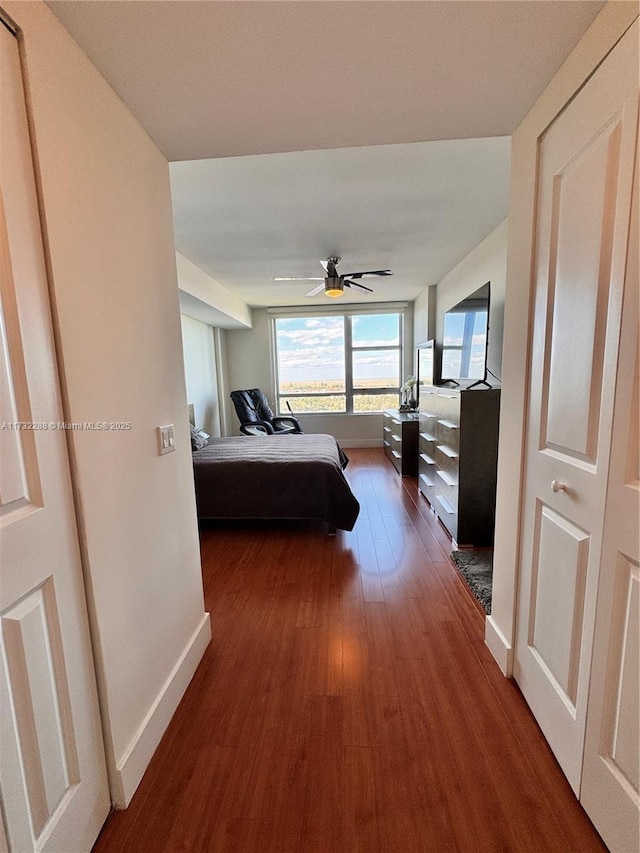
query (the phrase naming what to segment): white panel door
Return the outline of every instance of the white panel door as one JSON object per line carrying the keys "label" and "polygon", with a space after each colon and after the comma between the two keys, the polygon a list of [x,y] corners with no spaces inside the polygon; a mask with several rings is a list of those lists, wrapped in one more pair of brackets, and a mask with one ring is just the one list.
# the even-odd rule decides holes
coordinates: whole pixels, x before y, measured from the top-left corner
{"label": "white panel door", "polygon": [[580,786],[595,610],[600,562],[622,300],[637,122],[638,92],[636,23],[539,141],[533,330],[530,368],[525,480],[515,677],[576,794]]}
{"label": "white panel door", "polygon": [[616,853],[637,853],[640,849],[640,468],[640,375],[639,306],[638,185],[636,180],[629,255],[624,297],[618,378],[614,411],[612,448],[594,641],[593,661],[590,682],[581,801],[610,850]]}
{"label": "white panel door", "polygon": [[0,791],[3,823],[0,844],[20,853],[36,850],[80,853],[90,850],[110,807],[93,665],[64,431],[53,428],[63,420],[54,352],[42,243],[16,37],[0,24],[0,628]]}

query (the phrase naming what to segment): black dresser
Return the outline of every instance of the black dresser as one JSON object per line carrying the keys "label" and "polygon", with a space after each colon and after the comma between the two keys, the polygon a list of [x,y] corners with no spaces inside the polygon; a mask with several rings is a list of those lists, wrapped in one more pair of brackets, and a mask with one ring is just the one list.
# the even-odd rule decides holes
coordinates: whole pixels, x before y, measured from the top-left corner
{"label": "black dresser", "polygon": [[396,409],[388,409],[383,412],[383,447],[388,457],[402,476],[410,475],[415,477],[418,472],[418,413],[401,413]]}
{"label": "black dresser", "polygon": [[420,489],[457,545],[492,545],[494,530],[500,398],[500,389],[456,389],[434,386],[422,386],[420,391],[418,476]]}

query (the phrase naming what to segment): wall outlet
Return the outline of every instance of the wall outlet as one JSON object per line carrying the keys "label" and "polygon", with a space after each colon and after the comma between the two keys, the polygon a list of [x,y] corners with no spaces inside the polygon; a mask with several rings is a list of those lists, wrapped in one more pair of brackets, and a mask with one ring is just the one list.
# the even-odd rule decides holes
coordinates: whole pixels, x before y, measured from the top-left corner
{"label": "wall outlet", "polygon": [[159,454],[162,455],[171,452],[175,450],[175,440],[174,427],[173,423],[168,425],[158,426],[157,429],[159,448]]}

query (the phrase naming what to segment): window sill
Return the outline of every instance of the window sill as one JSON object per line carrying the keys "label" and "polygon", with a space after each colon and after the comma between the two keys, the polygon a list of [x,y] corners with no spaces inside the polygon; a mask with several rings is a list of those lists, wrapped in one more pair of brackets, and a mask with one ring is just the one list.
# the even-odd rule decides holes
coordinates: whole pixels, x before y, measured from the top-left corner
{"label": "window sill", "polygon": [[[343,412],[331,412],[295,413],[295,418],[307,418],[330,417],[337,417],[341,418],[348,417],[380,417],[383,413],[383,409],[378,412],[361,412],[363,413],[355,412],[351,413]],[[284,414],[280,417],[290,416],[289,414],[285,415]]]}

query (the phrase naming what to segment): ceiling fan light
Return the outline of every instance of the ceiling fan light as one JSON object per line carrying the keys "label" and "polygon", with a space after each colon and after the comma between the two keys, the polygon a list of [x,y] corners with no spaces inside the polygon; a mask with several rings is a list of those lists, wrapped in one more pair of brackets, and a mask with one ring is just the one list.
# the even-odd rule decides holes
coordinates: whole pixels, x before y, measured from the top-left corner
{"label": "ceiling fan light", "polygon": [[343,283],[340,279],[326,278],[325,281],[325,295],[331,298],[337,298],[342,296],[344,292],[344,287]]}

